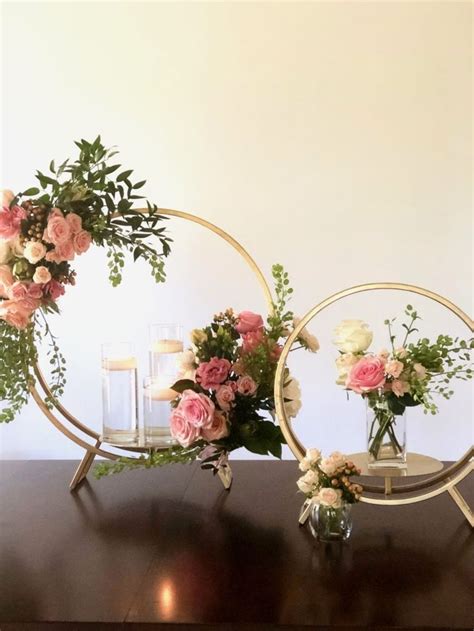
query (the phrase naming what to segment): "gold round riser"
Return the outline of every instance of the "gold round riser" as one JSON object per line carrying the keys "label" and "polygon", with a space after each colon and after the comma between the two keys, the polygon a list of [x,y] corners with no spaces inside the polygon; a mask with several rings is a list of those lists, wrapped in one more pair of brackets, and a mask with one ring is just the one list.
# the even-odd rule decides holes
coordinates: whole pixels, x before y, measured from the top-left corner
{"label": "gold round riser", "polygon": [[[70,490],[74,490],[82,480],[84,480],[96,455],[112,460],[118,459],[120,454],[102,448],[101,436],[78,419],[53,396],[46,380],[38,364],[34,368],[39,388],[35,385],[30,386],[30,391],[34,400],[50,422],[69,439],[85,450],[86,452],[70,484]],[[175,217],[195,223],[209,230],[224,240],[239,253],[255,275],[264,295],[270,314],[273,308],[273,303],[270,289],[263,274],[254,260],[241,244],[219,227],[199,217],[183,211],[170,209],[158,209],[156,214],[167,217]],[[135,447],[131,448],[109,445],[114,449],[128,452],[132,454],[149,452],[150,448]],[[148,209],[134,209],[142,213],[149,213]],[[79,431],[86,436],[82,437],[75,432]],[[89,443],[90,439],[94,440],[93,444]]]}
{"label": "gold round riser", "polygon": [[[289,336],[283,348],[277,367],[274,389],[276,412],[281,429],[292,452],[300,462],[306,454],[306,448],[298,439],[287,416],[284,403],[283,388],[287,358],[292,347],[301,332],[313,318],[331,305],[349,296],[370,291],[395,290],[413,293],[435,301],[453,313],[473,332],[474,328],[474,321],[457,306],[444,297],[429,290],[417,286],[399,283],[386,282],[365,284],[349,288],[332,295],[313,307],[301,320]],[[471,445],[465,454],[456,462],[433,476],[414,483],[397,486],[392,484],[393,475],[385,476],[374,471],[369,472],[372,477],[385,477],[385,485],[364,485],[364,492],[361,498],[362,502],[384,505],[398,505],[414,503],[429,499],[444,492],[448,492],[474,528],[474,514],[455,486],[474,470],[474,449]],[[304,523],[309,515],[310,503],[305,502],[300,518],[300,523]],[[392,497],[396,494],[403,494],[405,497]],[[377,497],[368,496],[369,493]]]}

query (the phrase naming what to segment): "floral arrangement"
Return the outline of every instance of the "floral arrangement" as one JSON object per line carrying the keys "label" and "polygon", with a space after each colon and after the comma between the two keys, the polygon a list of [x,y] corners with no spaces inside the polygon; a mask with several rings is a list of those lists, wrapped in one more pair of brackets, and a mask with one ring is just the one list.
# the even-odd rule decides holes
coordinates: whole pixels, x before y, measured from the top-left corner
{"label": "floral arrangement", "polygon": [[368,438],[370,453],[376,460],[383,443],[387,441],[392,447],[395,455],[403,449],[397,437],[395,429],[396,416],[402,415],[407,407],[422,405],[425,413],[437,414],[438,409],[432,397],[436,394],[448,399],[455,393],[448,385],[452,379],[466,380],[472,378],[471,352],[474,347],[474,339],[462,340],[445,335],[439,335],[434,343],[425,338],[410,341],[413,334],[419,330],[414,325],[421,318],[411,305],[406,305],[405,316],[409,319],[401,325],[404,330],[404,338],[399,344],[393,330],[395,318],[384,322],[387,327],[390,347],[375,353],[368,351],[373,339],[373,334],[366,323],[360,320],[345,320],[335,330],[335,344],[341,354],[336,360],[338,371],[337,383],[346,389],[361,395],[367,402],[374,415]]}
{"label": "floral arrangement", "polygon": [[[287,274],[280,265],[275,265],[272,270],[275,281],[276,302],[266,324],[260,315],[247,311],[236,314],[230,309],[216,315],[210,325],[191,332],[192,348],[183,353],[181,378],[171,387],[178,394],[170,411],[170,430],[179,445],[166,451],[156,452],[137,459],[123,458],[113,463],[100,463],[95,471],[97,477],[121,471],[127,468],[157,466],[171,462],[184,462],[200,459],[203,467],[219,472],[227,468],[228,454],[241,446],[256,454],[270,454],[281,458],[281,446],[285,441],[279,426],[274,423],[274,378],[284,339],[299,321],[285,305],[292,293]],[[284,395],[289,417],[295,417],[301,406],[299,384],[287,371],[284,387]],[[318,340],[304,329],[299,336],[300,347],[315,353],[319,348]]]}
{"label": "floral arrangement", "polygon": [[[4,189],[0,217],[0,337],[2,349],[0,361],[0,399],[7,402],[9,406],[0,411],[0,421],[10,422],[27,401],[30,384],[34,382],[33,365],[37,358],[37,344],[45,337],[49,339],[49,352],[53,383],[51,389],[54,396],[62,395],[65,382],[64,360],[46,318],[48,314],[59,311],[57,301],[76,280],[76,274],[72,266],[75,259],[87,252],[91,244],[107,248],[109,277],[114,287],[120,283],[127,250],[135,260],[141,258],[147,261],[157,283],[164,280],[164,259],[170,252],[170,240],[161,224],[164,218],[157,213],[157,207],[147,202],[148,214],[131,209],[135,201],[144,198],[137,192],[145,185],[145,180],[132,183],[132,170],[120,170],[121,164],[109,164],[118,151],[104,148],[99,135],[93,142],[82,140],[75,143],[80,151],[77,161],[67,160],[57,167],[51,160],[48,175],[38,171],[36,176],[42,189],[30,188],[17,194]],[[161,251],[156,250],[156,240],[160,241]]]}
{"label": "floral arrangement", "polygon": [[350,475],[360,476],[361,472],[346,456],[337,451],[333,452],[329,457],[323,458],[319,449],[308,449],[298,466],[304,473],[297,482],[298,489],[303,493],[311,503],[334,509],[340,508],[344,503],[351,504],[359,501],[363,489],[361,485],[351,482]]}

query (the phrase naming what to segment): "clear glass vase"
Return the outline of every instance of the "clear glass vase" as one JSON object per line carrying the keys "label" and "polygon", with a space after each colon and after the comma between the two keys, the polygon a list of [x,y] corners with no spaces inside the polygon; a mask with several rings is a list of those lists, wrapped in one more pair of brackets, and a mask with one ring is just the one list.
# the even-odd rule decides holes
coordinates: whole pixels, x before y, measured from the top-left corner
{"label": "clear glass vase", "polygon": [[367,408],[367,441],[368,463],[369,468],[406,468],[406,412],[399,415],[394,414],[389,407],[386,398],[381,394],[366,398]]}
{"label": "clear glass vase", "polygon": [[314,504],[309,515],[309,521],[310,529],[314,537],[323,542],[332,541],[340,541],[349,539],[352,529],[352,517],[351,504],[344,502],[341,506],[337,508],[325,506],[321,504]]}

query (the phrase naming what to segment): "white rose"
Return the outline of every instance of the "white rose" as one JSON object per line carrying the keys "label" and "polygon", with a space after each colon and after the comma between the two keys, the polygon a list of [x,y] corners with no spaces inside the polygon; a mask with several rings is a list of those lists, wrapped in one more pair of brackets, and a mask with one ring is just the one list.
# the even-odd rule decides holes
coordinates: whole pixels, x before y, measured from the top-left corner
{"label": "white rose", "polygon": [[186,379],[195,380],[196,364],[196,359],[195,355],[192,350],[187,350],[180,354],[178,361],[179,371],[179,379]]}
{"label": "white rose", "polygon": [[329,457],[325,458],[323,458],[320,464],[320,468],[327,476],[331,476],[335,473],[337,468],[333,460]]}
{"label": "white rose", "polygon": [[325,488],[321,488],[315,500],[321,505],[333,508],[339,508],[342,504],[342,489]]}
{"label": "white rose", "polygon": [[301,391],[299,383],[295,378],[289,377],[288,383],[284,386],[283,391],[283,396],[285,400],[285,408],[288,418],[295,418],[300,410],[302,405],[301,400]]}
{"label": "white rose", "polygon": [[38,266],[35,271],[34,275],[33,276],[33,282],[39,284],[44,284],[48,283],[51,279],[51,274],[48,269],[44,266]]}
{"label": "white rose", "polygon": [[369,330],[368,325],[361,320],[343,320],[336,328],[334,331],[335,337],[334,343],[339,350],[344,353],[357,353],[365,351],[371,344],[373,337],[373,333]]}
{"label": "white rose", "polygon": [[345,353],[336,358],[336,364],[339,373],[336,382],[337,385],[345,385],[349,372],[351,367],[359,361],[360,357],[351,353]]}
{"label": "white rose", "polygon": [[12,253],[9,241],[2,239],[0,239],[0,265],[3,265],[8,263],[12,257]]}
{"label": "white rose", "polygon": [[336,468],[341,468],[339,467],[345,466],[347,459],[346,455],[345,455],[338,451],[334,451],[336,452],[331,453],[329,457],[333,462]]}
{"label": "white rose", "polygon": [[23,255],[29,263],[34,264],[43,259],[46,253],[46,247],[40,242],[28,241],[25,246]]}
{"label": "white rose", "polygon": [[302,471],[307,471],[311,469],[312,465],[318,462],[322,453],[318,449],[312,448],[307,450],[305,456],[299,464],[299,469]]}
{"label": "white rose", "polygon": [[314,470],[309,470],[303,476],[298,479],[297,484],[299,490],[306,494],[313,493],[318,484],[318,475]]}
{"label": "white rose", "polygon": [[[314,353],[318,351],[320,347],[318,339],[313,335],[304,327],[300,332],[298,338],[304,347],[308,349],[309,351]],[[301,322],[301,318],[295,316],[293,320],[293,325],[295,328]]]}

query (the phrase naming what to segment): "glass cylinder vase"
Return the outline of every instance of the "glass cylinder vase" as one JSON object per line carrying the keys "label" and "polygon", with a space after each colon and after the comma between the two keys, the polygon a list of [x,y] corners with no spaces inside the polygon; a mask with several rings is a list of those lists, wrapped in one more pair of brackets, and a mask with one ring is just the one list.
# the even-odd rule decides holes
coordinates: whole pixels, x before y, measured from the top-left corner
{"label": "glass cylinder vase", "polygon": [[183,330],[182,325],[159,323],[150,325],[150,340],[151,344],[150,357],[150,375],[156,377],[167,375],[172,385],[178,378],[179,374],[179,362],[183,352]]}
{"label": "glass cylinder vase", "polygon": [[371,395],[366,398],[367,409],[367,441],[368,463],[369,468],[406,468],[406,411],[401,414],[396,414],[389,408],[387,399],[383,394]]}
{"label": "glass cylinder vase", "polygon": [[144,421],[144,429],[145,441],[147,445],[158,447],[163,446],[169,446],[177,443],[170,433],[170,419],[172,411],[171,402],[177,397],[177,393],[169,388],[169,384],[173,381],[164,374],[159,377],[153,376],[145,377],[143,391]]}
{"label": "glass cylinder vase", "polygon": [[117,444],[128,444],[133,443],[137,440],[138,428],[137,386],[137,362],[129,343],[102,344],[102,390],[103,412],[103,424],[102,441]]}
{"label": "glass cylinder vase", "polygon": [[309,515],[309,521],[310,529],[314,537],[323,542],[347,540],[351,534],[352,528],[352,517],[351,504],[345,502],[339,507],[331,507],[320,504],[314,504]]}

